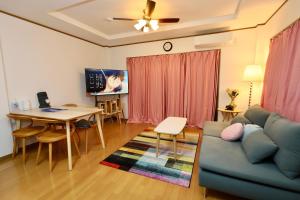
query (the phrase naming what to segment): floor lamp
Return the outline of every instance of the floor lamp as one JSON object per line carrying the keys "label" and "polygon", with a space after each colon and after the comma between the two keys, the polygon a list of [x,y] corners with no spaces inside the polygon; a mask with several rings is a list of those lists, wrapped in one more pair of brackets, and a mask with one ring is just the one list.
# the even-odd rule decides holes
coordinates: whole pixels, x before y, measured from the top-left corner
{"label": "floor lamp", "polygon": [[243,80],[248,82],[250,83],[249,96],[248,109],[251,105],[252,91],[253,86],[253,82],[258,82],[262,81],[262,70],[261,66],[257,65],[247,65],[244,71]]}

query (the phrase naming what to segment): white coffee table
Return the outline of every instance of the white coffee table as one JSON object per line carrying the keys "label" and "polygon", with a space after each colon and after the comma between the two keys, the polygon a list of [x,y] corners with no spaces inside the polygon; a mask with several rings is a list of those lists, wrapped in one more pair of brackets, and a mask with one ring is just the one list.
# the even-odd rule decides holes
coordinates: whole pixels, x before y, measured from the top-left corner
{"label": "white coffee table", "polygon": [[176,136],[181,133],[183,133],[183,137],[185,137],[184,128],[186,124],[187,120],[187,118],[175,117],[168,117],[159,124],[154,130],[157,134],[157,142],[156,153],[156,157],[158,157],[159,152],[160,138],[160,134],[165,134],[169,135],[173,137],[173,143],[174,155],[175,161],[176,159]]}

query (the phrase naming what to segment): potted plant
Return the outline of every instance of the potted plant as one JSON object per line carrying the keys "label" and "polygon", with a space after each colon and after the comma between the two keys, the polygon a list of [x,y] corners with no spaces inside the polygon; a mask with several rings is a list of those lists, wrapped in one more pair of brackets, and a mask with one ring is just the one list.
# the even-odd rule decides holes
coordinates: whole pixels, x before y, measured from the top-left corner
{"label": "potted plant", "polygon": [[239,95],[239,90],[237,89],[229,89],[229,87],[226,91],[231,100],[230,104],[228,106],[227,104],[225,109],[228,110],[235,110],[235,109],[237,106],[235,102],[235,98]]}

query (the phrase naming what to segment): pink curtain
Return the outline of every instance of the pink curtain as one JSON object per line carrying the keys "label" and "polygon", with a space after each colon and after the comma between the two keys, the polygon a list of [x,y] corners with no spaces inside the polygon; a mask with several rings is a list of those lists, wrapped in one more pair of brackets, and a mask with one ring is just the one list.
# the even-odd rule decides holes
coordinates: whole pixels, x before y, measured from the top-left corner
{"label": "pink curtain", "polygon": [[207,51],[164,55],[127,58],[127,64],[129,75],[129,117],[128,122],[145,122],[157,124],[169,116],[188,117],[188,125],[202,127],[204,121],[213,119],[216,110],[220,55],[220,50]]}
{"label": "pink curtain", "polygon": [[277,112],[286,117],[292,120],[300,121],[300,83],[299,79],[300,71],[300,22],[299,20],[288,28],[272,39],[270,45],[270,50],[265,73],[264,84],[262,99],[262,106],[270,111]]}
{"label": "pink curtain", "polygon": [[213,120],[216,110],[217,103],[218,85],[219,70],[220,60],[220,50],[213,51],[209,51],[190,53],[186,54],[186,76],[185,99],[185,109],[186,107],[185,115],[188,119],[189,124],[197,126],[202,128],[205,121],[209,120]]}

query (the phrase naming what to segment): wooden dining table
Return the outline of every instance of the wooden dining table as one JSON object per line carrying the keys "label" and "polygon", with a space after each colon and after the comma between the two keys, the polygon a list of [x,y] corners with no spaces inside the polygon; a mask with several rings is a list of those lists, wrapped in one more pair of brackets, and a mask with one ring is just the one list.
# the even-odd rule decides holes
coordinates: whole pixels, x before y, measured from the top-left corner
{"label": "wooden dining table", "polygon": [[24,111],[21,110],[11,111],[10,114],[15,115],[25,116],[29,118],[38,118],[56,120],[64,122],[66,125],[67,144],[68,160],[68,169],[72,171],[72,158],[71,141],[70,122],[76,120],[76,119],[92,115],[95,115],[97,126],[99,136],[101,140],[102,147],[105,148],[105,144],[103,136],[103,134],[100,121],[100,114],[104,110],[96,107],[80,106],[74,107],[56,106],[58,107],[53,107],[56,108],[61,109],[54,112],[45,112],[45,110],[41,109],[38,108]]}

